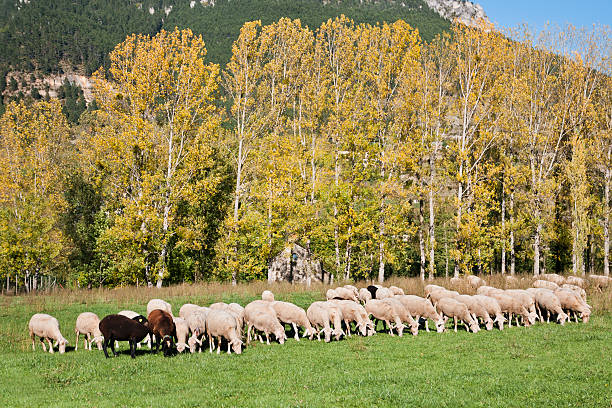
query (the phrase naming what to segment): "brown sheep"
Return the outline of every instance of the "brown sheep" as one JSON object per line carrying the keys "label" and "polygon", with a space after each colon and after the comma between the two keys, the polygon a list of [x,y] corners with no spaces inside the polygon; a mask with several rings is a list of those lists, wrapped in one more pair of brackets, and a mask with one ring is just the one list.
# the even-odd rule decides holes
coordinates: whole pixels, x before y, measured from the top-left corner
{"label": "brown sheep", "polygon": [[155,309],[150,312],[147,319],[149,323],[149,327],[155,338],[155,346],[154,353],[158,353],[160,341],[162,342],[162,351],[166,357],[170,355],[174,346],[174,339],[176,336],[176,327],[172,316],[169,312],[159,309]]}

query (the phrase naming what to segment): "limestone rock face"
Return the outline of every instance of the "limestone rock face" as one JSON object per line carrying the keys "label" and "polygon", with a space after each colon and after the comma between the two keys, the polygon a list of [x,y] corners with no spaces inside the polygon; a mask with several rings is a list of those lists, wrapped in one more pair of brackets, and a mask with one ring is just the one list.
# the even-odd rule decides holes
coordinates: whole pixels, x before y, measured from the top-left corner
{"label": "limestone rock face", "polygon": [[444,18],[450,20],[458,19],[461,22],[467,25],[474,25],[477,21],[482,20],[489,21],[483,9],[480,5],[467,0],[425,0],[428,6]]}
{"label": "limestone rock face", "polygon": [[323,271],[320,261],[314,259],[309,250],[297,244],[294,244],[286,248],[270,262],[268,272],[268,283],[283,281],[294,283],[300,283],[309,285],[313,282],[322,282],[327,283],[329,279],[329,275]]}

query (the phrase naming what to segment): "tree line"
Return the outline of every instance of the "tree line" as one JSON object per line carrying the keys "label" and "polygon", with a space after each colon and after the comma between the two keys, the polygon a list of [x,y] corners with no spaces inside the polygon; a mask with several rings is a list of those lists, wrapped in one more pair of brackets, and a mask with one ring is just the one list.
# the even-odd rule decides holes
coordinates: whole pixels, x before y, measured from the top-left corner
{"label": "tree line", "polygon": [[424,43],[418,31],[403,21],[375,25],[358,24],[343,16],[327,21],[314,31],[286,17],[266,26],[257,21],[245,23],[233,45],[231,60],[224,68],[205,62],[206,50],[202,37],[187,29],[129,36],[109,54],[109,68],[94,73],[95,107],[82,113],[78,124],[70,124],[57,101],[11,102],[0,120],[0,261],[7,288],[13,283],[34,290],[43,277],[81,286],[178,283],[202,280],[245,281],[266,278],[268,262],[285,247],[299,242],[337,279],[384,279],[391,275],[435,276],[482,273],[609,272],[609,217],[612,120],[612,82],[608,30],[550,30],[533,37],[527,30],[504,34],[483,23],[479,28],[453,24],[452,30]]}

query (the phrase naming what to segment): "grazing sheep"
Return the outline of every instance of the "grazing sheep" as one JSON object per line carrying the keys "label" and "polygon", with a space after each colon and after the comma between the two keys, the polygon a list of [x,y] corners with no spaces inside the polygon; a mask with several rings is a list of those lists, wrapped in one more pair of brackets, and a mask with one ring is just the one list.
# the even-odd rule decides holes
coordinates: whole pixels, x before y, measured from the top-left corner
{"label": "grazing sheep", "polygon": [[441,290],[446,290],[446,288],[441,286],[432,284],[429,284],[424,287],[424,294],[426,298],[427,298],[430,293],[434,291]]}
{"label": "grazing sheep", "polygon": [[148,302],[147,307],[147,316],[154,310],[159,309],[165,311],[173,317],[171,305],[167,302],[163,300],[159,299],[152,299]]}
{"label": "grazing sheep", "polygon": [[85,349],[91,350],[91,344],[95,342],[99,350],[102,350],[103,336],[99,329],[100,318],[95,313],[87,312],[79,314],[76,321],[75,328],[76,339],[75,342],[75,351],[78,350],[78,341],[81,334],[84,334],[84,343]]}
{"label": "grazing sheep", "polygon": [[503,295],[504,291],[500,289],[494,287],[483,285],[478,288],[476,294],[479,295],[489,296],[493,293],[498,293]]}
{"label": "grazing sheep", "polygon": [[[125,316],[131,319],[135,319],[141,323],[143,323],[146,321],[146,317],[143,316],[136,312],[129,310],[123,310],[117,313],[117,314]],[[146,342],[150,350],[151,346],[151,338],[148,334],[145,339]],[[141,344],[139,341],[136,345],[137,348],[141,348]],[[118,344],[119,345],[117,341],[115,341],[115,348],[118,348]]]}
{"label": "grazing sheep", "polygon": [[405,295],[404,291],[403,289],[396,286],[390,286],[388,289],[391,291],[394,296],[399,295]]}
{"label": "grazing sheep", "polygon": [[509,289],[504,292],[519,300],[524,307],[526,308],[529,313],[530,317],[530,322],[533,323],[537,318],[534,296],[526,290],[518,289]]}
{"label": "grazing sheep", "polygon": [[566,277],[566,279],[565,283],[568,284],[578,286],[583,289],[586,285],[585,279],[575,276],[571,275]]}
{"label": "grazing sheep", "polygon": [[199,352],[201,352],[202,341],[201,338],[205,335],[206,329],[206,320],[210,309],[206,307],[201,307],[198,309],[194,310],[187,315],[186,321],[190,331],[191,331],[192,335],[188,340],[188,345],[190,349],[191,353],[194,353],[198,344],[200,348]]}
{"label": "grazing sheep", "polygon": [[563,326],[568,319],[568,315],[563,311],[558,297],[550,290],[542,288],[536,288],[532,291],[528,291],[534,295],[540,314],[540,321],[543,321],[542,310],[546,311],[546,320],[549,324],[551,312],[552,313],[557,315],[557,321]]}
{"label": "grazing sheep", "polygon": [[447,317],[448,318],[452,317],[454,321],[454,331],[457,332],[457,318],[465,325],[467,331],[471,330],[476,334],[479,330],[479,326],[477,321],[473,319],[466,305],[452,298],[441,298],[435,307],[438,313]]}
{"label": "grazing sheep", "polygon": [[532,286],[535,288],[542,288],[552,290],[554,291],[560,287],[554,282],[546,280],[537,280],[533,282]]}
{"label": "grazing sheep", "polygon": [[366,288],[360,288],[358,294],[358,298],[361,303],[365,304],[368,300],[372,299],[372,295],[370,291]]}
{"label": "grazing sheep", "polygon": [[376,299],[376,293],[378,289],[378,288],[382,287],[379,285],[369,285],[366,289],[370,292],[371,298],[372,299]]}
{"label": "grazing sheep", "polygon": [[473,275],[468,275],[466,278],[468,282],[472,287],[476,289],[481,286],[485,286],[486,282],[481,278],[477,276]]}
{"label": "grazing sheep", "polygon": [[176,335],[177,341],[176,345],[178,353],[182,353],[186,348],[191,348],[188,344],[189,329],[189,325],[185,319],[178,317],[173,318],[176,329]]}
{"label": "grazing sheep", "polygon": [[467,306],[470,313],[477,322],[479,317],[483,320],[486,330],[492,330],[494,323],[489,314],[487,310],[477,299],[472,296],[466,295],[461,295],[454,298],[456,300],[463,303]]}
{"label": "grazing sheep", "polygon": [[244,319],[244,309],[239,305],[234,303],[232,307],[230,305],[223,302],[218,302],[210,305],[209,308],[212,310],[223,310],[233,315],[236,320],[238,331],[241,335],[243,327]]}
{"label": "grazing sheep", "polygon": [[429,293],[428,298],[432,303],[435,306],[440,299],[444,298],[453,298],[460,295],[457,291],[451,291],[444,289],[438,289],[440,290],[435,290]]}
{"label": "grazing sheep", "polygon": [[[325,337],[324,338],[325,342],[329,342],[331,339],[332,330],[330,326],[330,321],[332,320],[331,313],[330,309],[324,306],[323,302],[315,302],[310,305],[306,311],[307,316],[317,336],[317,338],[320,342],[320,333],[323,332]],[[313,336],[311,333],[310,339],[312,340]]]}
{"label": "grazing sheep", "polygon": [[206,330],[209,340],[210,350],[211,354],[214,348],[213,337],[217,338],[217,354],[220,354],[222,337],[226,339],[228,343],[228,354],[231,354],[231,349],[233,349],[236,354],[241,354],[243,343],[239,335],[239,328],[234,314],[224,310],[211,308],[206,320]]}
{"label": "grazing sheep", "polygon": [[142,323],[138,321],[119,314],[113,314],[105,317],[100,321],[99,328],[104,337],[103,350],[106,358],[110,358],[106,348],[110,346],[114,356],[118,355],[115,349],[115,341],[129,341],[131,358],[135,358],[136,344],[144,339],[146,336],[152,334],[148,326],[148,322]]}
{"label": "grazing sheep", "polygon": [[518,299],[509,295],[504,293],[492,292],[489,296],[495,298],[498,302],[502,312],[504,313],[508,313],[508,326],[511,327],[512,325],[512,316],[515,315],[516,317],[516,325],[520,326],[518,319],[518,315],[522,317],[525,326],[528,326],[533,323],[532,318],[527,310]]}
{"label": "grazing sheep", "polygon": [[398,315],[402,323],[408,323],[412,334],[414,336],[418,335],[418,323],[412,317],[409,311],[405,308],[400,300],[394,297],[382,299],[382,301],[391,305],[393,309],[394,313]]}
{"label": "grazing sheep", "polygon": [[376,296],[375,299],[382,299],[389,298],[394,296],[393,292],[388,288],[382,287],[383,288],[378,288],[376,292]]}
{"label": "grazing sheep", "polygon": [[444,331],[444,320],[436,311],[430,300],[414,295],[400,295],[395,297],[399,299],[411,315],[415,316],[417,323],[421,317],[425,318],[425,327],[427,332],[429,332],[428,325],[428,319],[432,319],[436,327],[437,332],[440,333]]}
{"label": "grazing sheep", "polygon": [[160,340],[162,344],[162,350],[165,357],[169,356],[174,346],[174,339],[176,336],[176,327],[171,314],[165,310],[157,309],[153,309],[149,314],[147,319],[149,323],[149,327],[156,339],[153,353],[157,353],[159,349]]}
{"label": "grazing sheep", "polygon": [[201,307],[195,304],[187,303],[187,304],[182,305],[179,311],[179,317],[186,320],[188,315],[194,311],[199,309]]}
{"label": "grazing sheep", "polygon": [[262,293],[262,300],[271,302],[275,300],[274,298],[274,294],[270,291],[268,290],[264,290]]}
{"label": "grazing sheep", "polygon": [[[255,300],[246,305],[244,309],[244,322],[248,324],[249,316],[250,316],[256,313],[267,313],[272,315],[276,317],[276,313],[270,304],[274,301],[259,300]],[[247,331],[247,344],[250,344],[250,337]]]}
{"label": "grazing sheep", "polygon": [[337,305],[341,309],[344,323],[347,328],[347,333],[350,338],[351,334],[351,328],[350,323],[354,322],[357,330],[361,333],[362,336],[371,336],[374,332],[374,327],[372,322],[369,318],[365,308],[359,304],[348,300],[336,300],[332,302]]}
{"label": "grazing sheep", "polygon": [[352,289],[341,287],[334,289],[330,289],[326,292],[326,296],[327,300],[336,299],[340,299],[351,300],[357,302],[359,301],[358,297],[355,294]]}
{"label": "grazing sheep", "polygon": [[332,333],[337,341],[345,334],[342,328],[342,322],[343,318],[342,309],[337,305],[334,302],[328,301],[323,302],[323,306],[328,308],[330,311],[330,315],[331,321],[333,325],[333,331]]}
{"label": "grazing sheep", "polygon": [[39,337],[44,352],[46,352],[45,339],[49,344],[49,352],[54,353],[52,342],[51,340],[56,341],[59,346],[60,355],[64,353],[68,342],[61,333],[58,320],[54,317],[47,314],[40,314],[34,314],[31,318],[28,325],[30,337],[32,341],[32,349],[35,350],[35,336]]}
{"label": "grazing sheep", "polygon": [[[391,304],[380,299],[372,299],[365,304],[365,308],[367,313],[377,319],[383,321],[385,325],[389,330],[389,334],[393,337],[393,328],[397,330],[399,336],[402,336],[405,325],[401,322],[401,318]],[[395,322],[395,327],[390,323]]]}
{"label": "grazing sheep", "polygon": [[575,293],[580,296],[585,303],[587,299],[586,295],[586,291],[581,287],[576,285],[570,284],[564,284],[560,287],[563,289],[567,289],[571,290]]}
{"label": "grazing sheep", "polygon": [[612,278],[606,276],[590,274],[588,277],[589,283],[595,287],[596,289],[601,290],[605,288],[612,283]]}
{"label": "grazing sheep", "polygon": [[294,330],[296,341],[299,341],[298,326],[304,327],[304,332],[303,337],[311,336],[314,335],[314,329],[307,317],[305,310],[289,302],[275,301],[271,305],[275,312],[277,317],[281,323],[291,324]]}
{"label": "grazing sheep", "polygon": [[495,298],[483,295],[474,295],[473,298],[477,300],[487,311],[490,317],[495,317],[493,322],[498,324],[499,329],[503,331],[503,326],[506,321],[505,316],[504,318],[499,302]]}
{"label": "grazing sheep", "polygon": [[352,291],[356,298],[357,296],[358,298],[358,290],[355,286],[346,284],[348,285],[344,285],[343,287]]}
{"label": "grazing sheep", "polygon": [[[286,337],[285,331],[275,314],[272,314],[264,312],[246,313],[247,333],[247,344],[250,344],[250,337],[251,329],[255,329],[264,333],[266,337],[266,342],[269,346],[269,335],[273,333],[277,340],[280,344],[284,344]],[[259,337],[261,342],[264,343],[260,335]]]}
{"label": "grazing sheep", "polygon": [[575,321],[578,322],[578,313],[582,319],[583,323],[587,324],[590,318],[591,310],[589,306],[584,302],[582,300],[579,295],[575,294],[573,291],[565,289],[559,289],[553,293],[558,297],[560,302],[562,309],[574,313]]}
{"label": "grazing sheep", "polygon": [[539,278],[544,280],[556,283],[559,286],[566,282],[564,277],[557,274],[542,274],[538,276],[540,277]]}

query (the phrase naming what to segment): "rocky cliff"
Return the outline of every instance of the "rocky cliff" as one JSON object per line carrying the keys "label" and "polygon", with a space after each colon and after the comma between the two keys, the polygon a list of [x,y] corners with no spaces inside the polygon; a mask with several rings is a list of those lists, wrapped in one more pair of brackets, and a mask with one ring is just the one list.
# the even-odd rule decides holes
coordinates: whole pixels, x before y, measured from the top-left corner
{"label": "rocky cliff", "polygon": [[465,0],[425,0],[428,6],[444,18],[450,20],[458,19],[461,22],[468,25],[474,25],[477,21],[482,20],[489,21],[482,7],[478,4]]}

